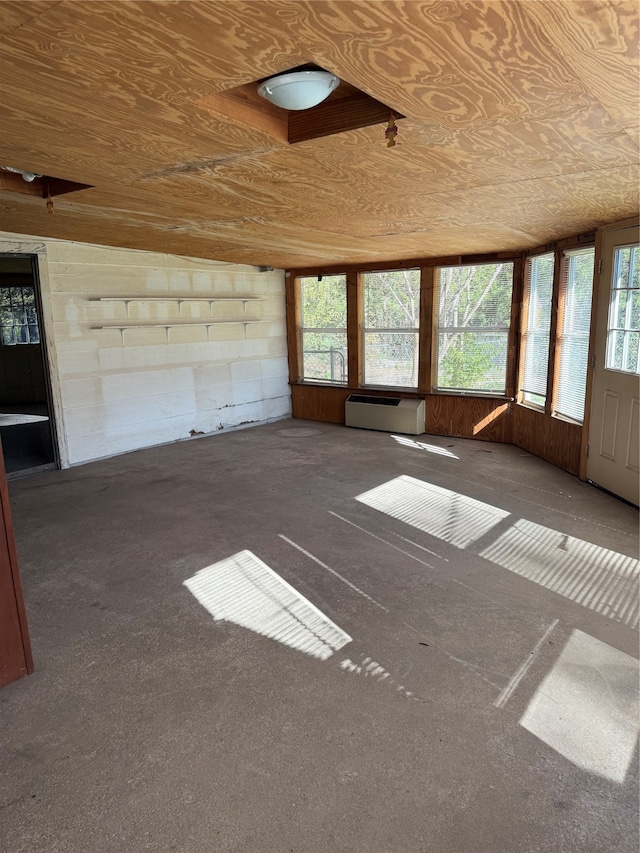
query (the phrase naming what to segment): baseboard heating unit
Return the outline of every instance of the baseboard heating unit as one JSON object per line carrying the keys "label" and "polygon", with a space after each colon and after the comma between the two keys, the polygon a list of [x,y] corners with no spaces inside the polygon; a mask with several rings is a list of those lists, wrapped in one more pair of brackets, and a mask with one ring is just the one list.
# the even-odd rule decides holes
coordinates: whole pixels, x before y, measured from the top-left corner
{"label": "baseboard heating unit", "polygon": [[345,405],[345,425],[352,427],[417,435],[425,432],[425,415],[424,400],[411,399],[395,397],[382,397],[357,394],[351,394],[347,399]]}

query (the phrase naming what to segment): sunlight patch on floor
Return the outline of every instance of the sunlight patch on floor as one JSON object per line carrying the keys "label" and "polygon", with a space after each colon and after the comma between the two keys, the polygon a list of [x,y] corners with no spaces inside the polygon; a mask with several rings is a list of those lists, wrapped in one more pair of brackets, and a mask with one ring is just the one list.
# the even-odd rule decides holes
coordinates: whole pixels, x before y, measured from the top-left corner
{"label": "sunlight patch on floor", "polygon": [[360,663],[353,661],[349,658],[345,658],[340,664],[340,668],[345,672],[351,673],[383,683],[384,685],[405,698],[412,699],[416,698],[412,692],[406,689],[404,685],[400,684],[392,678],[389,672],[380,664],[369,656],[361,657]]}
{"label": "sunlight patch on floor", "polygon": [[519,519],[495,541],[479,552],[481,556],[501,566],[596,612],[634,628],[638,626],[639,614],[638,582],[640,575],[639,560],[567,535],[524,519]]}
{"label": "sunlight patch on floor", "polygon": [[638,662],[632,657],[578,630],[574,630],[553,668],[539,686],[520,721],[522,726],[577,766],[617,783],[623,783],[633,758],[638,734],[637,708],[638,704]]}
{"label": "sunlight patch on floor", "polygon": [[216,621],[228,621],[322,660],[326,659],[353,639],[261,560],[247,549],[203,569],[183,583]]}
{"label": "sunlight patch on floor", "polygon": [[447,489],[408,476],[402,475],[367,492],[357,495],[356,500],[413,526],[462,549],[485,534],[501,521],[509,516],[508,512]]}
{"label": "sunlight patch on floor", "polygon": [[460,548],[478,547],[478,555],[549,590],[604,616],[634,628],[638,627],[640,620],[640,560],[596,545],[524,519],[515,517],[505,510],[446,489],[408,476],[400,476],[356,497],[358,501]]}
{"label": "sunlight patch on floor", "polygon": [[460,459],[457,455],[446,449],[438,446],[414,440],[406,436],[392,435],[391,437],[396,441],[402,445],[444,456],[455,459]]}

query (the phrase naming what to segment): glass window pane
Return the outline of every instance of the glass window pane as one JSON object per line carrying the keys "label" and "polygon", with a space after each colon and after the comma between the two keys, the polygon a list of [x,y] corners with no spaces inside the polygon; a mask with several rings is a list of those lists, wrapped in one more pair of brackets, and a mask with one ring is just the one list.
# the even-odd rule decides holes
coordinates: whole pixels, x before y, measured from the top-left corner
{"label": "glass window pane", "polygon": [[614,254],[614,273],[613,288],[629,288],[629,279],[631,252],[631,247],[617,248]]}
{"label": "glass window pane", "polygon": [[319,381],[346,383],[347,379],[347,337],[346,332],[308,332],[302,331],[303,366],[303,379],[309,379]]}
{"label": "glass window pane", "polygon": [[623,349],[624,355],[623,368],[626,372],[635,373],[640,373],[640,369],[638,361],[638,357],[640,333],[634,332],[625,332],[624,335],[626,339]]}
{"label": "glass window pane", "polygon": [[512,275],[513,268],[511,263],[500,263],[469,266],[438,268],[438,284],[439,300],[438,323],[440,327],[460,328],[479,327],[508,327],[510,323],[511,311]]}
{"label": "glass window pane", "polygon": [[611,320],[611,325],[615,328],[624,329],[625,327],[626,310],[629,292],[628,290],[618,290],[614,292],[612,305]]}
{"label": "glass window pane", "polygon": [[302,362],[302,379],[347,384],[347,332],[346,275],[324,276],[319,280],[317,276],[301,278],[300,283]]}
{"label": "glass window pane", "polygon": [[564,301],[563,320],[558,340],[560,351],[559,374],[556,390],[555,413],[582,422],[584,415],[584,403],[585,397],[593,280],[594,249],[588,249],[565,253],[566,274],[561,295]]}
{"label": "glass window pane", "polygon": [[543,398],[543,403],[546,394],[549,354],[549,333],[547,329],[546,334],[531,334],[527,336],[525,347],[525,358],[522,384],[522,388],[526,391],[535,393]]}
{"label": "glass window pane", "polygon": [[364,336],[364,384],[403,387],[418,387],[418,333],[420,306],[420,273],[418,269],[406,270],[393,270],[363,274]]}
{"label": "glass window pane", "polygon": [[559,381],[561,392],[558,396],[556,411],[561,414],[578,421],[582,421],[584,414],[584,402],[588,353],[588,339],[571,338],[564,341],[560,368]]}
{"label": "glass window pane", "polygon": [[640,330],[640,290],[631,290],[628,291],[631,302],[631,304],[626,327],[630,330]]}
{"label": "glass window pane", "polygon": [[536,405],[540,406],[544,406],[546,401],[546,396],[532,394],[525,392],[522,398],[527,402]]}
{"label": "glass window pane", "polygon": [[0,288],[0,322],[2,326],[1,341],[3,345],[38,343],[39,337],[37,315],[35,301],[35,292],[33,287],[16,286]]}
{"label": "glass window pane", "polygon": [[523,376],[521,389],[524,393],[523,397],[525,401],[541,405],[545,405],[549,357],[549,342],[554,269],[554,253],[549,253],[544,255],[528,258],[527,273],[525,286],[526,314],[527,319],[522,341],[523,353]]}
{"label": "glass window pane", "polygon": [[2,325],[2,345],[12,345],[16,343],[14,333],[14,326]]}
{"label": "glass window pane", "polygon": [[638,373],[638,355],[637,344],[640,327],[640,258],[638,245],[616,248],[614,255],[614,269],[611,287],[611,297],[608,322],[607,344],[605,365],[607,369],[633,373]]}
{"label": "glass window pane", "polygon": [[506,367],[513,281],[513,264],[501,263],[437,268],[438,303],[437,374],[436,388],[446,390],[471,390],[504,393],[506,381]]}
{"label": "glass window pane", "polygon": [[620,331],[610,331],[608,337],[606,366],[608,369],[621,370],[622,366],[624,333]]}
{"label": "glass window pane", "polygon": [[301,322],[302,328],[323,329],[327,328],[346,329],[346,278],[343,274],[338,276],[323,276],[320,281],[317,277],[303,277],[300,282]]}
{"label": "glass window pane", "polygon": [[419,325],[420,297],[420,272],[416,269],[411,270],[395,270],[365,274],[363,278],[364,296],[364,325],[366,329],[417,329]]}
{"label": "glass window pane", "polygon": [[508,332],[498,333],[480,333],[476,332],[448,333],[441,332],[438,337],[438,388],[445,390],[470,390],[504,392],[506,381],[506,371]]}
{"label": "glass window pane", "polygon": [[418,379],[418,333],[412,331],[402,332],[382,330],[364,333],[364,383],[370,385],[379,385],[405,387],[417,387]]}

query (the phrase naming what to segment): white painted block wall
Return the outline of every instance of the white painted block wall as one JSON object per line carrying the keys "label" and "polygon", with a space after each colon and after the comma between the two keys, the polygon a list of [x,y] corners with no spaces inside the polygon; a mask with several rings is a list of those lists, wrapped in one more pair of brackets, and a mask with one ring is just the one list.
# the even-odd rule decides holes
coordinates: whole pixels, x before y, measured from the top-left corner
{"label": "white painted block wall", "polygon": [[[283,271],[260,272],[254,267],[147,252],[109,248],[0,232],[0,253],[37,250],[52,379],[58,406],[58,430],[61,434],[63,464],[74,464],[189,437],[191,429],[206,434],[247,424],[268,422],[290,415]],[[189,297],[250,297],[245,301],[189,301]],[[122,296],[140,301],[99,301]],[[166,301],[143,301],[152,296],[166,297]]]}

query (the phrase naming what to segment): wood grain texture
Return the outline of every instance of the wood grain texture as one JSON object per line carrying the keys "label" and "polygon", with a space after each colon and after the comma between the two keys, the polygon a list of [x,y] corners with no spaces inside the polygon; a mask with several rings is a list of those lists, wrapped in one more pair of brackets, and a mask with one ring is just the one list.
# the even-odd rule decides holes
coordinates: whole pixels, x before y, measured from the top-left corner
{"label": "wood grain texture", "polygon": [[351,270],[347,275],[347,342],[348,364],[348,383],[350,387],[359,387],[362,383],[363,378],[362,337],[363,316],[364,304],[362,283],[360,273]]}
{"label": "wood grain texture", "polygon": [[19,571],[9,496],[2,449],[0,444],[0,513],[2,517],[0,521],[0,687],[32,672],[34,668]]}
{"label": "wood grain texture", "polygon": [[[637,8],[632,0],[548,0],[475,0],[467,3],[432,0],[365,2],[270,0],[194,0],[190,2],[95,0],[12,2],[0,2],[0,121],[3,131],[0,162],[95,187],[57,203],[54,218],[0,188],[0,228],[9,231],[288,268],[318,264],[370,262],[527,249],[636,214],[639,205]],[[341,109],[349,115],[350,86],[404,114],[396,148],[386,149],[385,122],[288,145],[282,118],[259,101],[253,89],[258,80],[311,61],[335,73],[346,83]],[[295,119],[322,130],[324,107]]]}
{"label": "wood grain texture", "polygon": [[507,401],[478,397],[434,394],[425,398],[426,433],[509,443],[512,438],[511,403]]}
{"label": "wood grain texture", "polygon": [[513,430],[512,441],[516,445],[575,475],[579,475],[582,427],[516,403],[513,413]]}
{"label": "wood grain texture", "polygon": [[292,410],[292,417],[297,418],[340,424],[345,424],[345,402],[352,390],[343,387],[335,388],[300,384],[291,386]]}
{"label": "wood grain texture", "polygon": [[289,369],[289,381],[292,383],[300,381],[302,370],[302,363],[301,342],[299,333],[301,310],[299,294],[300,294],[300,284],[293,275],[286,275],[285,282],[286,316],[287,334],[287,346]]}
{"label": "wood grain texture", "polygon": [[[504,400],[432,394],[426,395],[402,392],[399,396],[425,400],[425,433],[443,435],[511,443],[511,403]],[[344,404],[350,393],[363,393],[363,389],[340,387],[317,386],[300,383],[291,386],[293,418],[297,418],[344,424]],[[374,390],[366,388],[366,394],[374,396],[395,396],[391,390]]]}
{"label": "wood grain texture", "polygon": [[520,314],[524,284],[524,264],[522,257],[515,259],[513,267],[513,285],[508,343],[506,373],[506,382],[505,395],[514,399],[519,388],[520,334]]}
{"label": "wood grain texture", "polygon": [[437,335],[435,334],[437,313],[436,295],[434,289],[435,269],[431,266],[420,268],[420,319],[419,328],[423,331],[419,336],[419,365],[418,390],[424,393],[430,393],[434,385],[436,358],[436,347]]}

